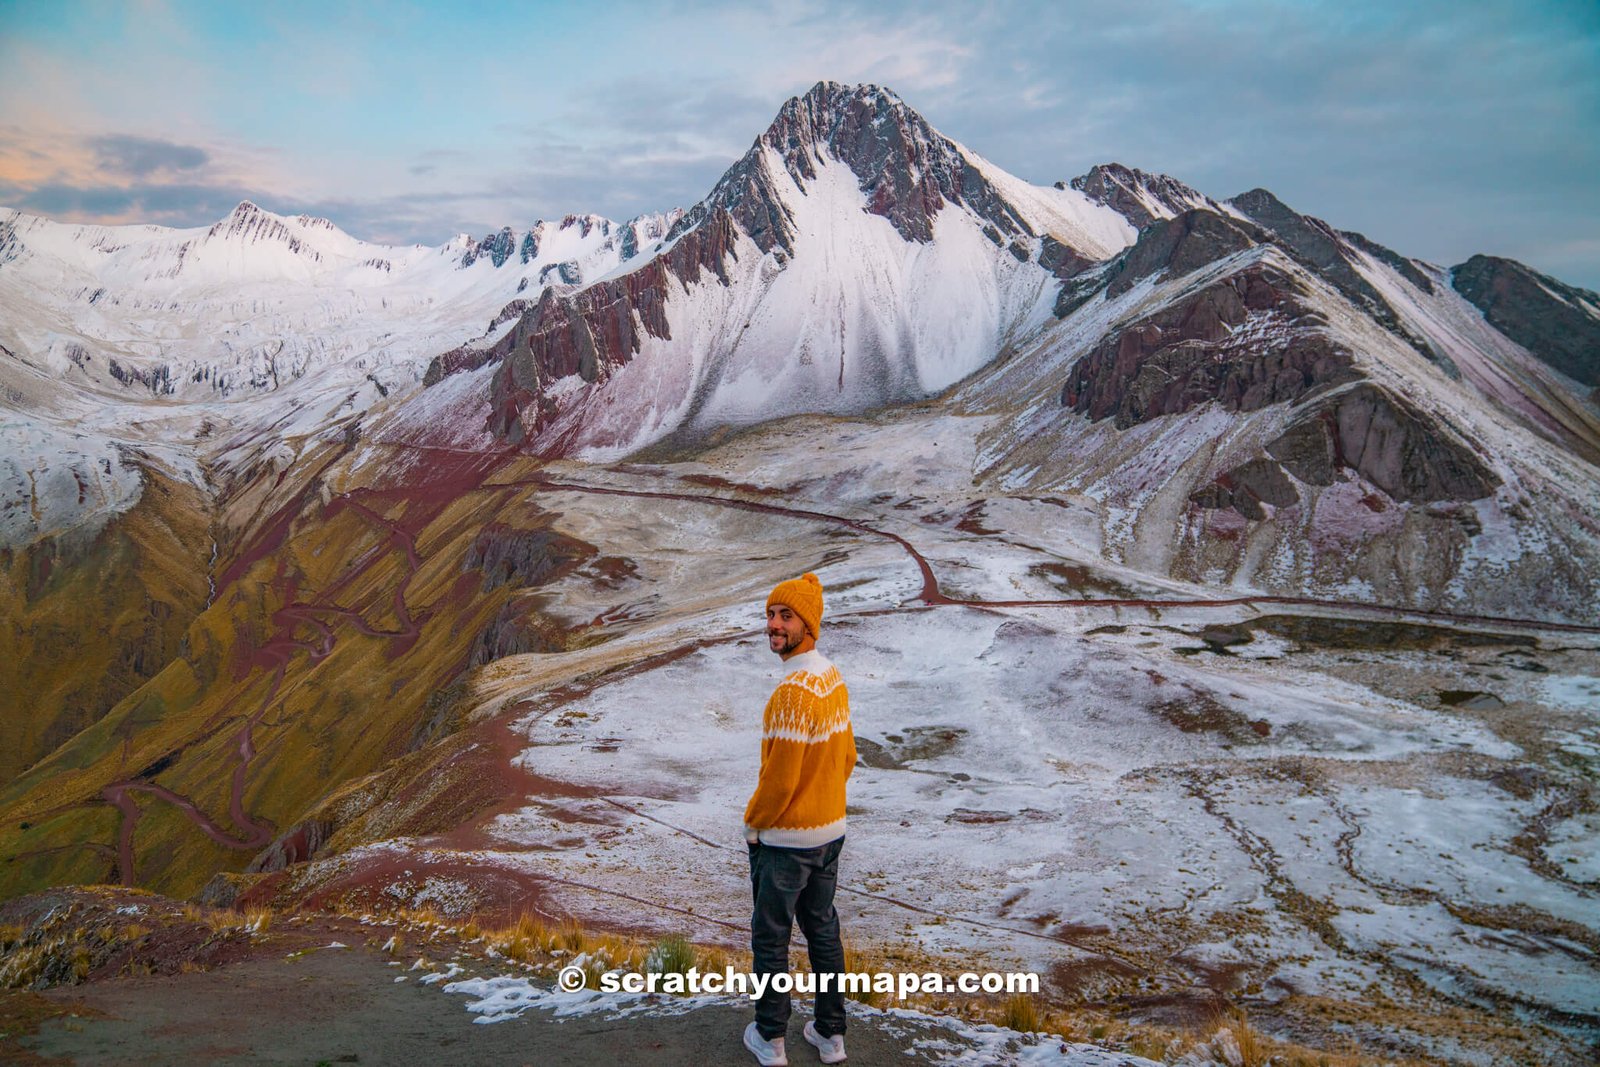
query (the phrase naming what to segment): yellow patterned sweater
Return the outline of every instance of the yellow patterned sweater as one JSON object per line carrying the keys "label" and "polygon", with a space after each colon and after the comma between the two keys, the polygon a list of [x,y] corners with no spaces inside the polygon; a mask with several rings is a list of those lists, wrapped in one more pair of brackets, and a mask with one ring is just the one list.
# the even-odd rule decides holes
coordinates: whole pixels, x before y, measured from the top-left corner
{"label": "yellow patterned sweater", "polygon": [[845,834],[846,782],[858,757],[850,721],[847,689],[835,665],[813,649],[785,661],[786,674],[764,708],[760,778],[743,816],[747,827],[756,830],[762,844],[793,848],[810,848],[829,843]]}

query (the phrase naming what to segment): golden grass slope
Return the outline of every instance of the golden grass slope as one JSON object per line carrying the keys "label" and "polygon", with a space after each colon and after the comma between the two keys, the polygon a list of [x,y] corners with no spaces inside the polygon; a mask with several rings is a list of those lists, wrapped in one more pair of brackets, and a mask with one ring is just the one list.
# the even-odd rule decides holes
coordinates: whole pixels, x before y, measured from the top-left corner
{"label": "golden grass slope", "polygon": [[143,493],[133,508],[88,538],[69,531],[20,549],[0,552],[0,644],[0,782],[12,778],[107,713],[119,701],[159,672],[179,651],[185,632],[207,598],[206,567],[210,537],[205,497],[197,488],[146,468]]}
{"label": "golden grass slope", "polygon": [[[310,457],[271,509],[260,493],[242,493],[252,512],[225,516],[228,525],[253,531],[219,563],[218,597],[192,624],[160,671],[0,792],[0,899],[58,884],[113,881],[186,897],[220,871],[239,871],[341,788],[434,741],[450,729],[446,692],[470,667],[487,628],[530,627],[546,642],[566,638],[520,594],[581,564],[594,549],[546,528],[551,518],[522,499],[526,492],[484,484],[508,474],[499,460],[436,453],[378,469],[407,471],[403,478],[352,476],[343,449]],[[540,528],[540,536],[518,543],[541,558],[508,562],[483,545],[490,519],[498,537]],[[54,672],[70,673],[73,652],[64,646],[49,657]],[[495,558],[494,581],[468,561]]]}

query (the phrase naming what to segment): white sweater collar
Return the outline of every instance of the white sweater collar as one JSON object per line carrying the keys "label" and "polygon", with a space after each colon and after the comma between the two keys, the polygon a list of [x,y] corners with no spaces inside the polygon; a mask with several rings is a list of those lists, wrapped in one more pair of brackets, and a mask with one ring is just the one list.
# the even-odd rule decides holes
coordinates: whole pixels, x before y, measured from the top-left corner
{"label": "white sweater collar", "polygon": [[820,675],[832,666],[831,662],[818,651],[813,649],[781,661],[782,675],[786,677],[797,672],[805,672]]}

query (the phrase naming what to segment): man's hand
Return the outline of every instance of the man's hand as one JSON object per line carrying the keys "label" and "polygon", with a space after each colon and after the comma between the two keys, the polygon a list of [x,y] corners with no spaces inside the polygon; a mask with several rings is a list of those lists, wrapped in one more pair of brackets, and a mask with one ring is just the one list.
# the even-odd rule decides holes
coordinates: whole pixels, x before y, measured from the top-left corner
{"label": "man's hand", "polygon": [[759,838],[757,830],[745,823],[744,830],[745,841],[751,844],[758,843]]}

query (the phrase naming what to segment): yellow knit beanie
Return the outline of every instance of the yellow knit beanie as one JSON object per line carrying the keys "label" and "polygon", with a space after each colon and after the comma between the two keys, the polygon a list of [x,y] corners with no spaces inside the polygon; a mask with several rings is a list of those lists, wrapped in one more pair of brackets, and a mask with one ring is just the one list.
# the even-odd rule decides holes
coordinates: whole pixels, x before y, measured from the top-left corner
{"label": "yellow knit beanie", "polygon": [[820,624],[823,613],[822,585],[816,574],[807,572],[798,579],[792,579],[781,582],[774,588],[767,600],[767,607],[780,603],[794,611],[802,620],[808,632],[815,638],[820,635]]}

